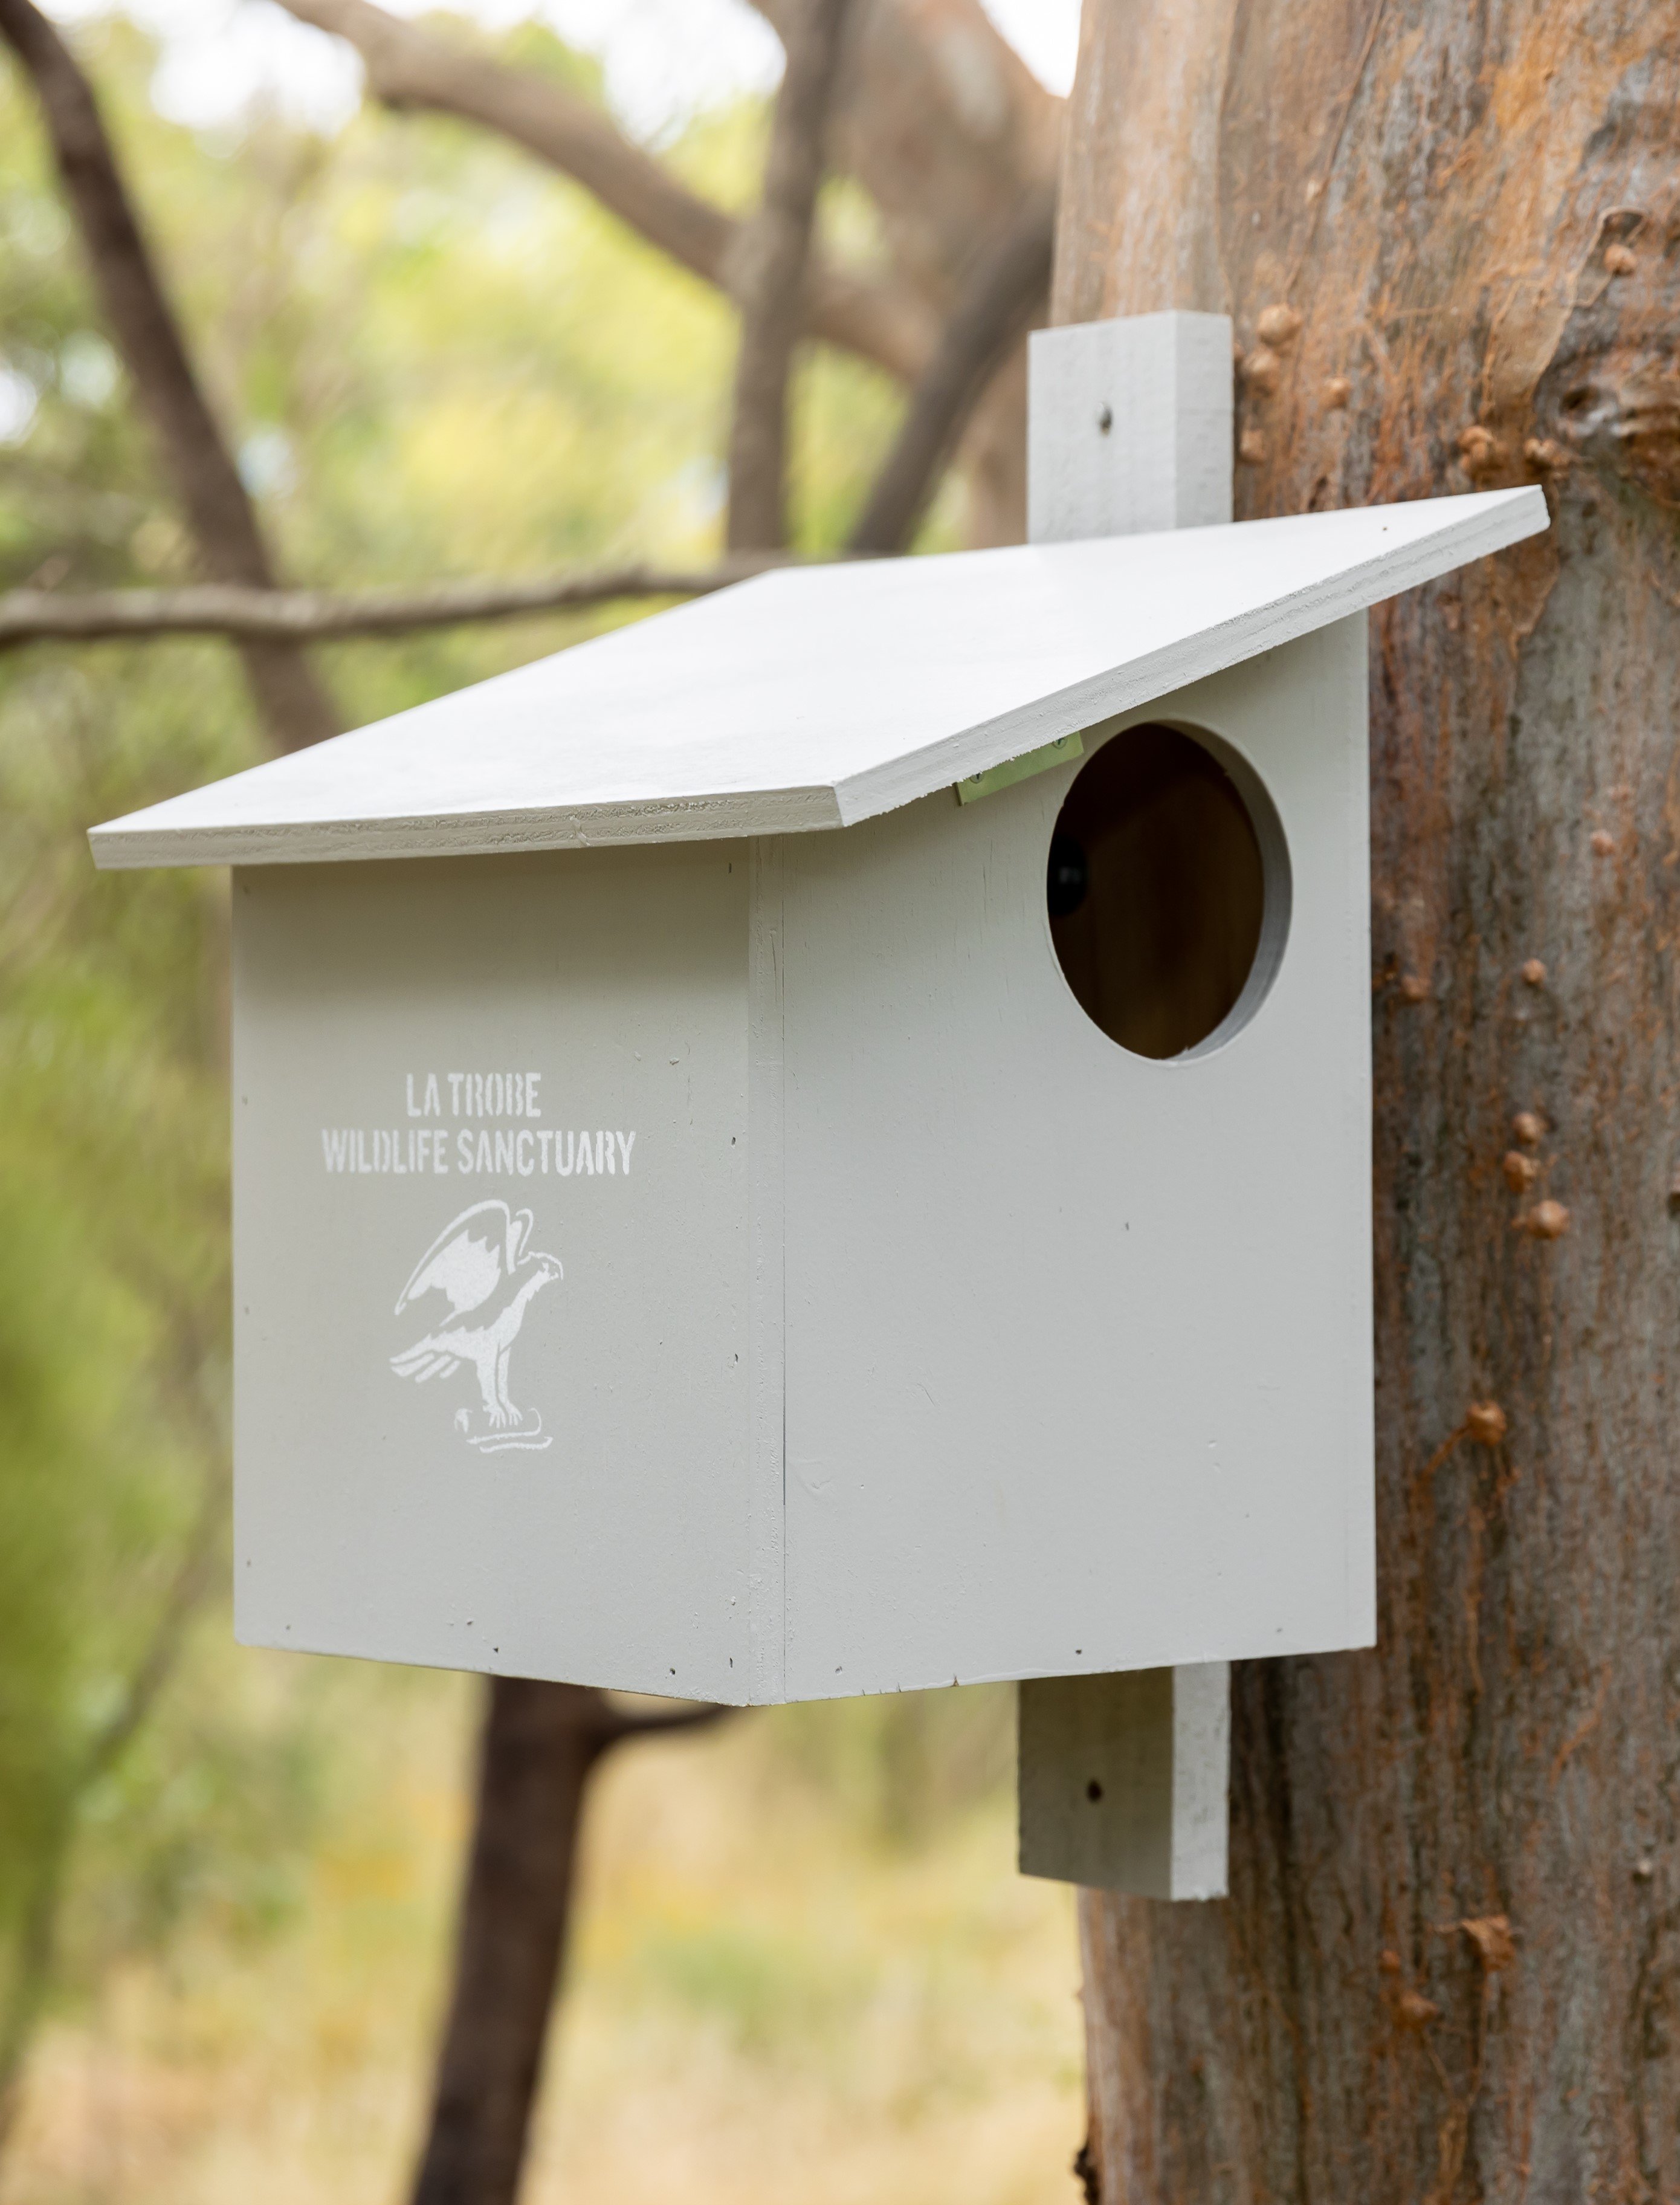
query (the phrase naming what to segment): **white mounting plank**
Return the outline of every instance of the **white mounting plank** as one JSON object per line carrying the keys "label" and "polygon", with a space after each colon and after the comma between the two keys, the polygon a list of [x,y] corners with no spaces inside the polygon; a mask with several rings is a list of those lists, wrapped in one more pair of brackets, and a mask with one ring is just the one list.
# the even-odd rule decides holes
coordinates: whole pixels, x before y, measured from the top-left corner
{"label": "white mounting plank", "polygon": [[1218,1662],[1107,1675],[1028,1680],[1019,1686],[1019,1866],[1024,1874],[1152,1898],[1184,1900],[1224,1897],[1228,1885],[1229,1664]]}
{"label": "white mounting plank", "polygon": [[1036,544],[1230,523],[1232,506],[1232,327],[1224,314],[1170,312],[1036,330],[1030,336],[1028,456],[1029,538]]}
{"label": "white mounting plank", "polygon": [[[1019,1688],[1018,1735],[1019,1854],[1022,1872],[1148,1896],[1201,1899],[1225,1894],[1228,1845],[1229,1663],[1054,1679]],[[1034,541],[1060,541],[1101,532],[1123,535],[1230,523],[1232,501],[1232,324],[1225,315],[1167,312],[1039,330],[1030,340],[1029,508]]]}

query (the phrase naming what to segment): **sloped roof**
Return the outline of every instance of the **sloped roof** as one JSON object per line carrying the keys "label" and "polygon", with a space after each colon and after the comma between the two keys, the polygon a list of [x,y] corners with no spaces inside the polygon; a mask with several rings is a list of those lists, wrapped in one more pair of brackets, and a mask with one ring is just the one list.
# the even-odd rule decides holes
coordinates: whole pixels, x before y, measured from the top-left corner
{"label": "sloped roof", "polygon": [[99,865],[309,861],[448,854],[837,828],[893,808],[1181,687],[1546,528],[1541,491],[1528,488],[1164,533],[775,572],[92,830]]}

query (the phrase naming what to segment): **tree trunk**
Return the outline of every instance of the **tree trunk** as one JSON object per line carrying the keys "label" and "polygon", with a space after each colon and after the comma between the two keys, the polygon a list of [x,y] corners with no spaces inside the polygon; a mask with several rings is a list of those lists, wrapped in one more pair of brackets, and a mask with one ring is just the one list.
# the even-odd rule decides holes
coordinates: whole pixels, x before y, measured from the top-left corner
{"label": "tree trunk", "polygon": [[584,1687],[498,1678],[490,1680],[482,1742],[476,1828],[461,1908],[453,1991],[439,2061],[430,2125],[414,2188],[414,2205],[511,2205],[516,2195],[550,2012],[563,1957],[573,1887],[579,1813],[589,1773],[607,1740],[603,1696]]}
{"label": "tree trunk", "polygon": [[603,1691],[561,1683],[496,1677],[487,1680],[472,1845],[457,1925],[454,1971],[426,2130],[413,2190],[413,2205],[511,2205],[517,2196],[550,2018],[563,1967],[575,1884],[579,1833],[589,1779],[601,1757],[620,1743],[709,1727],[733,1711],[703,1703],[627,1710]]}
{"label": "tree trunk", "polygon": [[931,363],[914,390],[898,435],[849,538],[851,550],[885,555],[907,551],[951,454],[983,393],[997,386],[998,373],[1012,354],[1018,360],[1027,328],[1042,320],[1051,266],[1054,221],[1054,192],[1048,184],[1031,193],[953,312]]}
{"label": "tree trunk", "polygon": [[731,417],[727,546],[732,551],[779,547],[785,544],[789,381],[795,347],[806,318],[807,278],[817,195],[824,171],[830,100],[850,0],[798,0],[784,39],[785,68],[775,107],[760,206],[741,238],[742,263],[737,287],[741,324]]}
{"label": "tree trunk", "polygon": [[[849,80],[841,88],[835,119],[835,163],[862,182],[877,208],[893,259],[947,315],[958,312],[984,264],[1030,213],[1030,202],[1055,176],[1060,149],[1064,104],[1047,91],[999,32],[977,0],[870,0],[861,6]],[[1020,543],[1025,535],[1025,347],[1020,341],[994,374],[960,441],[959,460],[967,490],[963,538],[971,546]],[[754,0],[776,19],[787,1]]]}
{"label": "tree trunk", "polygon": [[[1057,171],[1065,104],[1045,89],[998,30],[978,0],[857,0],[842,80],[836,88],[831,154],[834,164],[862,184],[875,206],[893,267],[944,317],[959,311],[982,269]],[[1019,343],[994,377],[961,441],[960,461],[968,491],[964,536],[971,545],[1019,543],[1025,533],[1025,346]],[[791,0],[751,0],[784,37],[794,20]]]}
{"label": "tree trunk", "polygon": [[1669,2199],[1680,2195],[1680,1452],[1671,1403],[1680,1378],[1680,1138],[1675,944],[1680,918],[1680,35],[1673,8],[1604,0],[1088,0],[1059,237],[1056,319],[1198,306],[1234,315],[1241,360],[1238,509],[1243,518],[1541,479],[1555,514],[1552,534],[1380,609],[1371,623],[1380,1643],[1375,1652],[1244,1665],[1234,1690],[1231,1898],[1203,1907],[1083,1897],[1094,2182],[1102,2200]]}

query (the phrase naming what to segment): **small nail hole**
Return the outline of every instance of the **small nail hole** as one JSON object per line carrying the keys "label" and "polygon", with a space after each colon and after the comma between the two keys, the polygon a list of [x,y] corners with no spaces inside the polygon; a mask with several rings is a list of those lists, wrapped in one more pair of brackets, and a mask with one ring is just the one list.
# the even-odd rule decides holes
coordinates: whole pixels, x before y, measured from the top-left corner
{"label": "small nail hole", "polygon": [[1097,1804],[1101,1800],[1103,1794],[1102,1786],[1099,1781],[1094,1779],[1088,1782],[1086,1788],[1086,1798],[1092,1804]]}

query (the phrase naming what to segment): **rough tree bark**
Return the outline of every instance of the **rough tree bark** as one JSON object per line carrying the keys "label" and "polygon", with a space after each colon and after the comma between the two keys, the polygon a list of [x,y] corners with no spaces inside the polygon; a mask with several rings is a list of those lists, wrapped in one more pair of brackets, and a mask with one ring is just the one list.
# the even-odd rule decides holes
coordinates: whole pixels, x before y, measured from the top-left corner
{"label": "rough tree bark", "polygon": [[779,547],[785,543],[789,380],[795,348],[803,324],[817,192],[824,173],[829,105],[849,0],[800,0],[785,37],[786,68],[775,102],[759,206],[740,240],[741,266],[737,285],[740,318],[728,448],[729,495],[726,539],[730,552]]}
{"label": "rough tree bark", "polygon": [[1088,0],[1060,222],[1057,319],[1182,306],[1232,312],[1242,350],[1238,512],[1248,516],[1541,479],[1555,511],[1552,534],[1380,609],[1372,624],[1380,1631],[1374,1653],[1246,1665],[1235,1681],[1231,1899],[1177,1909],[1087,1894],[1082,1903],[1093,2130],[1088,2178],[1103,2200],[1653,2200],[1680,2196],[1680,1131],[1676,948],[1680,920],[1680,44],[1673,10],[1622,0]]}
{"label": "rough tree bark", "polygon": [[[104,307],[139,400],[157,436],[168,473],[192,529],[203,565],[217,581],[265,588],[276,579],[252,508],[191,364],[179,329],[127,193],[90,85],[54,27],[28,0],[0,0],[0,34],[13,48],[35,86],[65,191],[72,205]],[[337,731],[334,708],[304,653],[294,643],[245,639],[239,646],[250,685],[273,743],[284,751],[301,747]]]}

